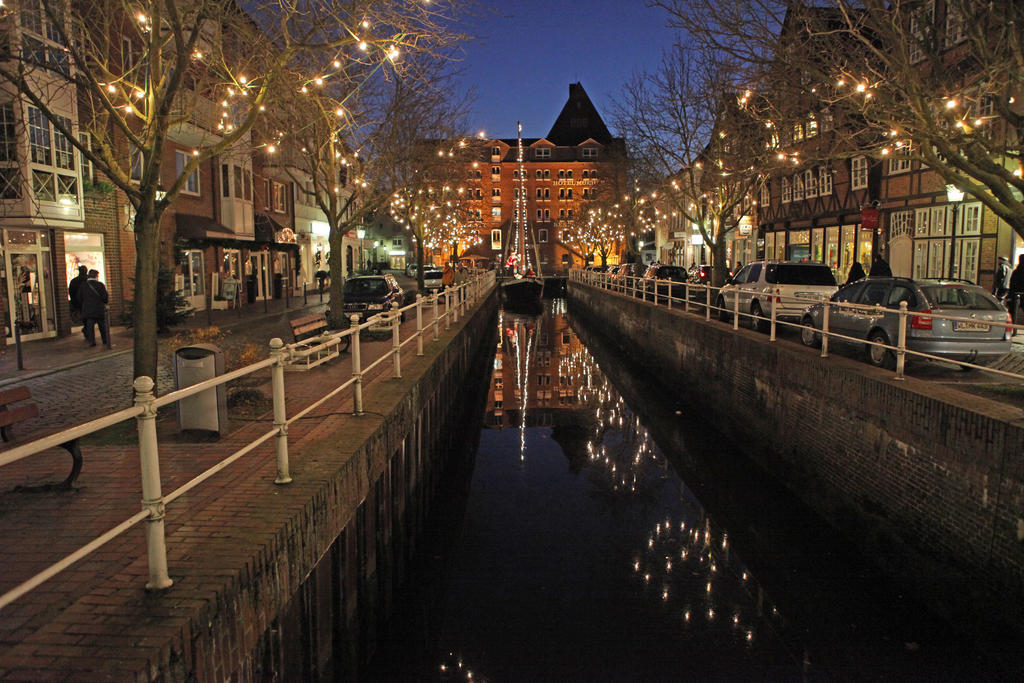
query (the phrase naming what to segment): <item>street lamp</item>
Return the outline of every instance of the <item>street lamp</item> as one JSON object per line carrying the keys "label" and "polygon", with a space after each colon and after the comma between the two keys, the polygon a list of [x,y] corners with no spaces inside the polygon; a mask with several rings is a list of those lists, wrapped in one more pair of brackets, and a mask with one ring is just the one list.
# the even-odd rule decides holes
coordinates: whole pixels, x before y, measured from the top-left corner
{"label": "street lamp", "polygon": [[955,185],[951,184],[946,184],[946,195],[948,203],[952,206],[953,210],[952,217],[952,227],[950,245],[950,252],[948,262],[948,278],[951,279],[955,276],[956,242],[957,216],[959,206],[964,197],[964,192]]}

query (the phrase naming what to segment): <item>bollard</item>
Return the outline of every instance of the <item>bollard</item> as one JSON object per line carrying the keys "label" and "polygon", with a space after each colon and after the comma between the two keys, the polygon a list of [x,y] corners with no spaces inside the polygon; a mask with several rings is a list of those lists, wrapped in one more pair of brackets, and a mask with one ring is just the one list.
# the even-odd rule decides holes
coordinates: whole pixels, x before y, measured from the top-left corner
{"label": "bollard", "polygon": [[779,298],[779,294],[777,290],[771,297],[770,326],[770,334],[769,341],[773,342],[776,341],[776,329],[777,311],[776,309]]}
{"label": "bollard", "polygon": [[421,294],[417,292],[416,297],[416,324],[417,346],[417,356],[424,356],[423,345],[422,307],[423,298]]}
{"label": "bollard", "polygon": [[104,321],[103,319],[104,332],[102,335],[106,340],[105,345],[108,350],[112,348],[112,344],[110,332],[110,313],[109,306],[104,306]]}
{"label": "bollard", "polygon": [[24,370],[22,347],[20,329],[21,321],[15,318],[13,325],[14,338],[16,351],[17,367],[18,370]]}
{"label": "bollard", "polygon": [[400,328],[401,314],[394,311],[391,315],[392,339],[393,369],[393,378],[401,378],[400,343]]}
{"label": "bollard", "polygon": [[829,327],[830,302],[826,300],[823,307],[822,335],[821,344],[821,352],[820,357],[824,358],[828,357]]}
{"label": "bollard", "polygon": [[439,328],[438,305],[438,292],[434,291],[431,296],[433,312],[433,337],[436,342],[439,338]]}
{"label": "bollard", "polygon": [[[208,327],[212,326],[212,311],[213,287],[215,275],[214,273],[210,273],[210,284],[205,299],[206,304],[207,322]],[[109,325],[108,327],[108,333],[109,331]]]}
{"label": "bollard", "polygon": [[359,316],[354,314],[350,316],[351,342],[352,373],[355,380],[353,388],[354,412],[357,416],[363,414],[361,361],[360,350]]}
{"label": "bollard", "polygon": [[164,522],[165,509],[162,495],[156,427],[156,416],[155,397],[153,393],[154,383],[150,377],[142,376],[135,379],[133,384],[135,406],[142,409],[142,413],[136,418],[138,435],[142,485],[142,506],[149,514],[145,528],[149,577],[146,588],[150,590],[162,590],[171,586],[173,582],[168,575]]}
{"label": "bollard", "polygon": [[904,374],[906,350],[907,308],[907,302],[901,300],[899,310],[899,318],[897,348],[896,367],[896,380],[904,380]]}
{"label": "bollard", "polygon": [[275,361],[272,367],[273,417],[273,424],[278,433],[275,440],[276,452],[277,475],[273,483],[281,485],[292,482],[289,472],[288,445],[287,435],[288,429],[286,414],[284,375],[284,367],[288,359],[289,354],[280,338],[272,338],[270,342],[270,355]]}

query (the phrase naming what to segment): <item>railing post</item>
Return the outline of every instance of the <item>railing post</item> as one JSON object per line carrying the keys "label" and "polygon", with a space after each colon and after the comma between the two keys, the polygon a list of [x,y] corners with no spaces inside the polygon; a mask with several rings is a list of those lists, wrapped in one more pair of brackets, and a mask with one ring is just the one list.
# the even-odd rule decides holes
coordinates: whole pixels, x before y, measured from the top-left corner
{"label": "railing post", "polygon": [[444,292],[445,296],[445,328],[446,330],[450,329],[451,325],[451,290],[447,287]]}
{"label": "railing post", "polygon": [[438,303],[439,294],[436,291],[430,296],[432,297],[433,319],[433,338],[436,342],[439,338],[439,326]]}
{"label": "railing post", "polygon": [[689,281],[684,283],[684,312],[689,312],[689,301],[690,297],[689,293],[690,289],[690,285]]}
{"label": "railing post", "polygon": [[831,302],[827,300],[822,303],[823,305],[822,339],[821,342],[821,357],[826,358],[829,354],[828,350],[829,340],[829,323]]}
{"label": "railing post", "polygon": [[672,307],[673,291],[674,286],[672,281],[670,278],[667,285],[667,307],[670,311]]}
{"label": "railing post", "polygon": [[274,483],[281,485],[292,482],[289,471],[288,442],[287,436],[288,428],[286,412],[284,376],[284,367],[288,358],[288,352],[283,348],[284,344],[280,338],[273,338],[270,342],[270,355],[275,361],[272,367],[273,419],[273,423],[277,433],[275,440],[277,473]]}
{"label": "railing post", "polygon": [[776,308],[779,297],[778,291],[771,296],[770,327],[770,336],[769,341],[774,342],[776,339],[776,326],[777,312]]}
{"label": "railing post", "polygon": [[904,374],[906,351],[906,340],[907,318],[908,307],[906,301],[901,301],[899,310],[898,340],[897,345],[896,368],[896,380],[904,380]]}
{"label": "railing post", "polygon": [[362,385],[359,322],[359,315],[350,315],[351,341],[352,372],[354,380],[353,392],[354,406],[354,412],[357,416],[363,414]]}
{"label": "railing post", "polygon": [[171,586],[173,582],[168,575],[164,525],[165,508],[161,488],[156,421],[155,397],[153,393],[154,383],[150,377],[140,376],[133,382],[135,406],[141,408],[142,412],[136,419],[137,423],[142,486],[142,506],[149,514],[146,523],[147,552],[149,571],[149,581],[145,584],[148,590],[162,590]]}
{"label": "railing post", "polygon": [[392,330],[392,343],[393,365],[393,378],[401,378],[400,343],[400,326],[401,314],[396,312],[392,312],[391,324]]}
{"label": "railing post", "polygon": [[417,346],[417,356],[424,356],[423,345],[423,333],[422,308],[423,298],[422,294],[418,293],[416,295],[416,324]]}
{"label": "railing post", "polygon": [[[733,330],[739,330],[739,293],[738,289],[734,291],[733,319]],[[724,298],[723,301],[724,304]]]}
{"label": "railing post", "polygon": [[710,320],[711,316],[711,285],[704,285],[705,289],[706,297],[706,307],[705,314],[706,320]]}

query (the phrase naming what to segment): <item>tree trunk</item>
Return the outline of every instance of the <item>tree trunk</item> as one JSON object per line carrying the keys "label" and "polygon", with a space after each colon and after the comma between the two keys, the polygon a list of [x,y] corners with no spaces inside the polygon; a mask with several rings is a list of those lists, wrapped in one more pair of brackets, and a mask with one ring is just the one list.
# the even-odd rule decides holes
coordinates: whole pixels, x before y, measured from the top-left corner
{"label": "tree trunk", "polygon": [[416,239],[416,250],[417,272],[417,291],[422,292],[424,289],[424,281],[423,277],[424,267],[424,248],[423,248],[421,239]]}
{"label": "tree trunk", "polygon": [[350,325],[344,314],[344,297],[343,293],[344,281],[342,269],[344,260],[343,249],[343,233],[337,225],[330,225],[328,241],[331,255],[329,262],[330,285],[329,290],[330,315],[327,323],[331,329],[341,329]]}
{"label": "tree trunk", "polygon": [[152,204],[143,203],[137,210],[134,223],[135,233],[136,259],[133,308],[134,378],[145,376],[157,381],[158,354],[157,337],[157,288],[160,259],[159,225],[161,216]]}
{"label": "tree trunk", "polygon": [[728,269],[726,244],[723,238],[719,238],[716,242],[711,245],[712,267],[712,273],[711,284],[716,287],[722,286],[726,280]]}

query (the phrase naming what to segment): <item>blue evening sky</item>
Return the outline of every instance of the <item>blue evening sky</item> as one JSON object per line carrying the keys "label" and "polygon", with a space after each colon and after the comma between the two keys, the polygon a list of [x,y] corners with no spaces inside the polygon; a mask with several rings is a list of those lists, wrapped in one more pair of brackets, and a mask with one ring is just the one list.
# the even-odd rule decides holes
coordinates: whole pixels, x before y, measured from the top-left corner
{"label": "blue evening sky", "polygon": [[517,119],[524,123],[524,137],[542,137],[548,133],[567,98],[569,83],[580,81],[607,125],[612,128],[611,99],[619,97],[622,86],[639,68],[655,69],[663,51],[674,45],[675,33],[665,27],[667,16],[663,10],[646,8],[641,0],[484,0],[482,16],[473,18],[467,32],[481,37],[466,46],[462,80],[465,86],[475,86],[478,96],[469,119],[472,132],[484,130],[488,137],[515,137]]}

